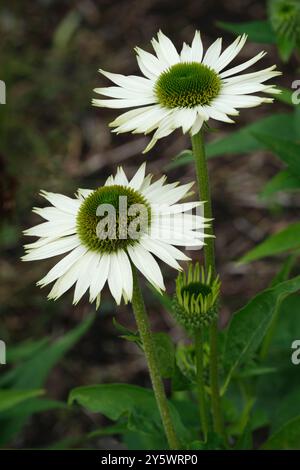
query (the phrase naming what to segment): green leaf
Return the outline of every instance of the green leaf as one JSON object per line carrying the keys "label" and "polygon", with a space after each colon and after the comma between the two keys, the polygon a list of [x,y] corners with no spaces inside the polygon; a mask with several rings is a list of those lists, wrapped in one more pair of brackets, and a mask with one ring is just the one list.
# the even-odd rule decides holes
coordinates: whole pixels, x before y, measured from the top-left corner
{"label": "green leaf", "polygon": [[284,298],[300,289],[300,276],[277,285],[260,293],[255,297],[244,307],[234,314],[227,331],[224,348],[224,366],[226,374],[226,379],[223,389],[226,390],[230,380],[237,368],[252,358],[262,341],[274,316],[277,312],[280,305]]}
{"label": "green leaf", "polygon": [[251,426],[247,425],[245,429],[242,434],[237,441],[234,448],[236,450],[252,450],[253,446],[252,431]]}
{"label": "green leaf", "polygon": [[[128,384],[102,384],[76,388],[71,391],[69,398],[69,404],[76,402],[93,413],[101,413],[113,421],[126,417],[129,430],[144,433],[155,434],[159,433],[163,435],[162,425],[159,413],[152,390]],[[175,407],[169,402],[169,407],[178,436],[184,441],[188,438],[189,434],[187,430],[184,426]]]}
{"label": "green leaf", "polygon": [[246,263],[266,257],[288,252],[288,251],[298,249],[300,246],[300,223],[295,223],[290,225],[285,229],[272,235],[265,240],[247,253],[239,261],[239,263]]}
{"label": "green leaf", "polygon": [[300,403],[299,399],[300,391],[300,375],[298,372],[298,367],[293,364],[291,360],[292,350],[291,345],[300,330],[300,294],[294,294],[287,297],[282,303],[278,312],[276,326],[271,337],[269,342],[268,353],[265,360],[265,366],[276,367],[278,373],[259,377],[256,383],[257,400],[256,403],[258,408],[266,413],[268,420],[271,425],[272,431],[276,431],[284,424],[298,414],[300,415]]}
{"label": "green leaf", "polygon": [[293,52],[295,45],[295,40],[294,38],[286,37],[281,35],[277,35],[277,45],[280,57],[281,58],[283,62],[288,62]]}
{"label": "green leaf", "polygon": [[120,338],[124,339],[128,341],[136,343],[141,349],[142,347],[142,342],[139,333],[135,331],[129,329],[120,324],[114,317],[113,319],[113,323],[115,327],[120,334]]}
{"label": "green leaf", "polygon": [[287,257],[283,263],[280,269],[274,277],[271,283],[270,287],[273,287],[278,284],[289,279],[290,275],[295,264],[297,260],[297,255],[294,254]]}
{"label": "green leaf", "polygon": [[72,10],[65,16],[64,16],[62,21],[58,25],[54,33],[53,40],[53,44],[55,48],[62,49],[66,47],[71,40],[73,36],[78,28],[81,20],[81,16],[78,10]]}
{"label": "green leaf", "polygon": [[21,389],[25,389],[35,387],[39,387],[43,385],[52,367],[65,355],[67,351],[73,347],[90,327],[95,317],[94,313],[89,316],[75,328],[51,344],[45,346],[43,350],[41,351],[31,359],[21,365],[18,375],[15,379],[14,384],[14,388]]}
{"label": "green leaf", "polygon": [[28,417],[34,414],[34,413],[38,413],[58,409],[63,409],[67,407],[66,403],[61,402],[54,400],[45,399],[37,398],[29,398],[29,399],[15,406],[7,411],[1,412],[0,429],[0,444],[3,444],[7,442],[22,428]]}
{"label": "green leaf", "polygon": [[292,96],[294,92],[287,88],[283,87],[279,86],[281,87],[276,87],[281,90],[281,92],[280,94],[276,94],[275,97],[276,100],[286,104],[291,105],[293,106],[294,104],[292,100]]}
{"label": "green leaf", "polygon": [[[34,388],[42,387],[51,369],[82,336],[87,331],[94,321],[95,316],[93,313],[75,328],[51,344],[48,342],[31,358],[20,364],[2,377],[2,384],[4,383],[11,388],[18,390],[30,390]],[[27,412],[18,413],[15,417],[13,413],[0,422],[0,445],[9,441],[14,435],[20,431],[29,416],[36,412],[43,411],[51,404],[35,398],[35,402],[30,400],[22,405]],[[28,403],[28,407],[24,406]]]}
{"label": "green leaf", "polygon": [[44,394],[43,390],[8,390],[0,390],[0,413],[14,407],[20,403],[25,401],[30,398],[38,396]]}
{"label": "green leaf", "polygon": [[257,140],[263,144],[266,148],[270,150],[284,162],[288,166],[290,171],[295,176],[300,178],[300,160],[299,156],[300,154],[300,144],[291,141],[287,139],[283,139],[273,135],[269,135],[262,133],[258,132],[254,132],[253,134]]}
{"label": "green leaf", "polygon": [[267,450],[298,450],[300,447],[300,416],[298,416],[288,422],[278,431],[274,434],[263,444],[262,449]]}
{"label": "green leaf", "polygon": [[300,177],[293,175],[290,171],[286,170],[280,172],[271,179],[264,187],[260,195],[261,198],[268,198],[278,192],[283,191],[293,191],[300,190]]}
{"label": "green leaf", "polygon": [[44,346],[49,343],[49,339],[50,338],[46,337],[36,341],[31,340],[27,340],[15,346],[8,348],[7,353],[7,362],[10,363],[17,362],[21,360],[25,360],[31,357],[39,352],[42,348]]}
{"label": "green leaf", "polygon": [[[263,149],[265,148],[265,145],[254,137],[254,133],[263,133],[272,136],[277,135],[277,129],[280,129],[281,135],[284,139],[294,140],[297,135],[297,128],[294,117],[289,113],[279,113],[259,120],[249,125],[245,126],[241,129],[231,133],[226,137],[209,142],[206,147],[207,157],[211,158],[228,154],[241,154]],[[194,160],[192,154],[187,154],[183,157],[177,159],[167,166],[168,169],[173,169],[188,164]]]}
{"label": "green leaf", "polygon": [[220,28],[238,35],[246,33],[250,41],[261,43],[265,43],[272,44],[276,43],[276,36],[268,20],[264,21],[253,21],[241,23],[221,22],[217,22],[217,24]]}

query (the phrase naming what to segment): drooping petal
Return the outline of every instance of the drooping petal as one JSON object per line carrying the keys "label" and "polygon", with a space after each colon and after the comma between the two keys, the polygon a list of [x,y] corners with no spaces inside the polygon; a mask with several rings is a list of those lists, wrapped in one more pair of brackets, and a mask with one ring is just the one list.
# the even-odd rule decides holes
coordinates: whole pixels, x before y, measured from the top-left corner
{"label": "drooping petal", "polygon": [[146,278],[152,285],[159,289],[165,290],[162,274],[158,264],[150,253],[140,245],[131,247],[129,246],[127,249],[129,255],[132,261],[136,267]]}
{"label": "drooping petal", "polygon": [[95,267],[95,270],[93,274],[93,278],[91,279],[90,288],[90,300],[91,304],[97,297],[101,292],[108,278],[110,267],[110,256],[107,254],[99,255],[98,262]]}
{"label": "drooping petal", "polygon": [[119,304],[120,306],[122,296],[123,286],[123,281],[121,268],[118,257],[116,253],[112,253],[111,255],[110,253],[110,268],[108,276],[108,283],[111,293],[115,300],[118,306]]}
{"label": "drooping petal", "polygon": [[45,277],[40,280],[37,284],[38,285],[44,286],[54,281],[58,278],[66,273],[74,263],[84,255],[87,251],[86,247],[79,245],[66,256],[61,259],[47,274]]}

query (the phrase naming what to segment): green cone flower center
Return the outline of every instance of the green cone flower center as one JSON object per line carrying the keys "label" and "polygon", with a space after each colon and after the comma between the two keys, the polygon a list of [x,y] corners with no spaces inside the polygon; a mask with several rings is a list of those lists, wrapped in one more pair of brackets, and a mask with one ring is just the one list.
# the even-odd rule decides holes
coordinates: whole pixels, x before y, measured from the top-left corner
{"label": "green cone flower center", "polygon": [[185,63],[179,63],[172,66],[160,75],[155,85],[155,90],[159,103],[166,108],[192,108],[198,105],[209,105],[213,99],[218,96],[221,88],[221,80],[216,72],[203,64],[195,62]]}
{"label": "green cone flower center", "polygon": [[210,287],[207,285],[200,282],[193,282],[183,287],[181,291],[183,295],[187,292],[188,292],[190,297],[191,299],[193,295],[196,300],[200,293],[204,297],[208,296],[212,291]]}
{"label": "green cone flower center", "polygon": [[149,205],[143,196],[136,191],[128,187],[119,185],[101,187],[92,192],[83,202],[80,207],[77,217],[77,232],[82,244],[89,248],[90,250],[101,253],[112,253],[137,243],[142,234],[146,233],[150,225],[151,217],[151,210]]}

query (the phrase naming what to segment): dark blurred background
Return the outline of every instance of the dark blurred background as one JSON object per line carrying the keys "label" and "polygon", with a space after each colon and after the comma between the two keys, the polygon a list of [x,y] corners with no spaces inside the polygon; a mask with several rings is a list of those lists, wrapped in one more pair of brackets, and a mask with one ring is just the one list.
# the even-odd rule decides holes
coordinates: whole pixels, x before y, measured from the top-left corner
{"label": "dark blurred background", "polygon": [[[222,35],[226,45],[234,38],[216,26],[217,20],[237,22],[266,18],[266,9],[264,1],[242,0],[221,1],[213,0],[139,0],[135,1],[87,0],[80,1],[40,0],[25,2],[12,0],[1,2],[0,17],[1,52],[0,57],[0,79],[5,81],[7,89],[7,104],[0,106],[1,225],[0,238],[2,250],[1,269],[1,315],[0,336],[9,347],[28,339],[39,339],[47,335],[54,338],[66,332],[79,323],[94,307],[89,305],[86,296],[76,308],[71,306],[72,292],[56,302],[46,301],[47,289],[41,290],[34,285],[53,264],[53,260],[23,264],[20,260],[23,250],[22,230],[39,222],[39,218],[31,213],[31,207],[44,204],[38,194],[40,189],[71,194],[79,187],[97,187],[121,163],[130,176],[146,157],[149,170],[158,176],[165,171],[173,156],[189,146],[188,137],[178,132],[163,140],[145,157],[140,154],[149,138],[127,134],[117,136],[110,133],[108,124],[119,111],[91,107],[94,87],[108,85],[106,79],[97,72],[100,67],[116,73],[133,74],[138,72],[133,48],[137,45],[151,51],[150,40],[160,28],[180,47],[183,41],[191,42],[195,28],[200,29],[205,47]],[[210,161],[210,169],[215,219],[217,258],[222,281],[223,300],[221,324],[225,324],[230,314],[254,294],[269,284],[279,265],[274,258],[239,267],[235,261],[255,244],[296,217],[300,201],[292,195],[285,195],[280,204],[267,205],[256,196],[266,181],[279,170],[280,164],[270,153],[259,151],[251,154],[219,157]],[[64,401],[72,387],[87,384],[118,381],[150,385],[144,361],[136,346],[120,339],[112,321],[113,317],[128,327],[135,327],[130,307],[116,308],[106,290],[101,308],[91,329],[52,371],[46,383],[47,396]],[[82,412],[51,411],[32,417],[12,445],[19,448],[47,445],[68,436],[76,436],[102,423],[102,418]],[[147,287],[146,293],[153,329],[170,331],[175,341],[185,341],[184,334]],[[245,124],[284,109],[285,105],[277,102],[272,106],[267,105],[241,112],[237,125],[212,123],[219,133],[211,133],[208,138],[213,139],[233,132]],[[269,52],[262,67],[277,63],[284,74],[277,82],[288,87],[293,79],[291,66],[280,63],[275,46],[263,47]],[[189,181],[195,177],[191,165],[168,171],[169,180]],[[240,62],[262,50],[261,45],[248,43],[240,54]],[[163,266],[169,292],[173,290],[176,273]],[[0,374],[9,367],[1,366]],[[101,441],[99,447],[109,444]]]}

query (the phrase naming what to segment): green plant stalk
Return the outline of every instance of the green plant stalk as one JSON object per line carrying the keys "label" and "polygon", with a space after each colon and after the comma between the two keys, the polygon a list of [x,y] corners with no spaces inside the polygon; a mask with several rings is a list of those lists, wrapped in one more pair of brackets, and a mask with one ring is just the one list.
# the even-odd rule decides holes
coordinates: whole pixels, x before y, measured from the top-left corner
{"label": "green plant stalk", "polygon": [[145,307],[143,298],[138,279],[137,273],[135,268],[132,264],[133,278],[133,291],[132,304],[136,322],[143,345],[154,393],[169,446],[173,450],[180,449],[180,444],[175,432],[174,426],[172,421],[168,404],[162,379],[159,371],[158,362],[149,320]]}
{"label": "green plant stalk", "polygon": [[203,332],[201,327],[194,333],[195,340],[196,362],[196,376],[198,393],[199,409],[201,425],[204,439],[205,443],[207,441],[208,429],[208,415],[206,405],[206,396],[204,378],[204,363],[203,358],[204,354],[203,347]]}
{"label": "green plant stalk", "polygon": [[[218,323],[216,319],[210,327],[210,375],[211,401],[213,421],[215,432],[226,438],[222,414],[221,407],[219,387],[218,364],[217,335],[218,337]],[[209,219],[212,219],[212,207],[208,172],[202,131],[192,137],[192,147],[195,165],[200,200],[205,201],[204,208],[204,216]],[[206,239],[206,244],[204,248],[205,269],[211,268],[213,278],[216,274],[215,261],[213,224],[211,223],[209,228],[206,229],[206,233],[211,236]]]}

